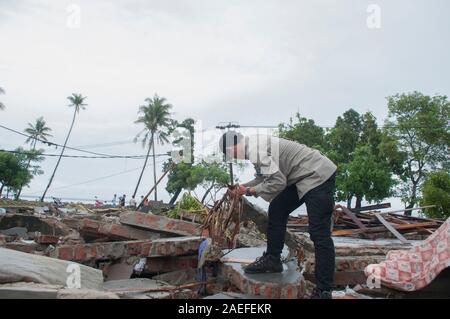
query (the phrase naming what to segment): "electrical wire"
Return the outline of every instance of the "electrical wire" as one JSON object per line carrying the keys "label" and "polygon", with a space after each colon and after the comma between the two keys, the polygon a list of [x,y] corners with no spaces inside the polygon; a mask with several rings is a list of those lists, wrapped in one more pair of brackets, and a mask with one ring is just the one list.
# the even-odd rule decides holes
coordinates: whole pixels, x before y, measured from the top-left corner
{"label": "electrical wire", "polygon": [[[59,157],[59,156],[67,158],[77,158],[98,159],[143,159],[147,156],[146,155],[124,156],[113,156],[115,157],[107,156],[93,156],[71,155],[65,155],[65,154],[61,156],[60,154],[47,154],[43,153],[45,154],[37,154],[38,156],[55,157]],[[16,154],[28,154],[31,152],[23,151],[23,152],[12,150],[6,150],[0,149],[0,151]],[[155,154],[155,157],[159,157],[166,156],[170,157],[171,155],[167,153],[158,153],[160,154]],[[149,157],[153,157],[153,155],[149,153]]]}
{"label": "electrical wire", "polygon": [[[131,158],[135,157],[140,158],[147,156],[145,155],[129,156],[115,155],[100,153],[88,151],[73,147],[67,146],[65,146],[66,149],[74,150],[75,151],[99,156],[103,158]],[[0,128],[7,130],[25,137],[33,139],[38,141],[49,146],[64,147],[64,146],[63,145],[48,141],[40,139],[34,137],[13,129],[0,124]]]}

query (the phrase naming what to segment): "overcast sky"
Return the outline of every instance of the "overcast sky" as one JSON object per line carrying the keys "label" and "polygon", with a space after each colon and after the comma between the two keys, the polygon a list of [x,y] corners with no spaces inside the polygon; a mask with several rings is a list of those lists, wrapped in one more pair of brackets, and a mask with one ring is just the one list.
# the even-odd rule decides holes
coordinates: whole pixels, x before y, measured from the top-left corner
{"label": "overcast sky", "polygon": [[[297,111],[324,126],[333,125],[336,117],[351,107],[360,112],[371,110],[381,122],[387,114],[386,97],[396,93],[418,90],[426,94],[448,94],[450,81],[449,39],[450,35],[450,2],[446,0],[333,0],[296,1],[248,0],[128,0],[73,1],[55,0],[0,0],[0,85],[7,93],[0,98],[7,108],[0,112],[0,124],[20,130],[40,116],[44,116],[54,135],[53,141],[62,144],[70,124],[72,112],[65,97],[77,91],[87,96],[88,109],[79,114],[68,145],[103,153],[125,155],[144,154],[140,145],[131,142],[140,128],[134,122],[139,104],[156,93],[167,98],[174,107],[174,117],[181,120],[189,116],[201,120],[205,129],[212,129],[218,122],[236,121],[243,125],[276,125],[287,120]],[[49,194],[54,196],[110,199],[114,193],[130,195],[134,188],[142,161],[117,159],[102,160],[63,159]],[[35,178],[24,194],[41,195],[57,158],[48,158],[43,165],[46,174]],[[0,148],[12,149],[25,142],[23,138],[0,129]],[[152,184],[150,165],[138,195],[145,193]],[[130,142],[112,147],[86,147],[117,141]],[[119,173],[123,174],[89,183],[84,182]],[[162,199],[168,200],[169,195],[161,190]],[[56,153],[60,150],[48,149],[46,153]],[[67,154],[82,155],[69,150]],[[381,10],[377,21],[377,7]]]}

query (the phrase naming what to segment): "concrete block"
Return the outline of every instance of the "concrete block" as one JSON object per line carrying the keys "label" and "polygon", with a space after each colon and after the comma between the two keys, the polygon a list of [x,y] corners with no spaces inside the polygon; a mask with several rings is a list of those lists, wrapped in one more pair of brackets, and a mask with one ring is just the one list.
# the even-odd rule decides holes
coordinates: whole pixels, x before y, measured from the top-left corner
{"label": "concrete block", "polygon": [[139,212],[128,212],[130,213],[125,213],[120,216],[120,222],[125,225],[133,226],[141,228],[159,232],[168,233],[184,236],[200,235],[201,232],[200,225],[195,223],[174,219],[169,218],[165,216],[141,213]]}
{"label": "concrete block", "polygon": [[[232,284],[236,286],[242,293],[259,296],[270,299],[294,299],[303,298],[306,293],[306,289],[305,280],[301,274],[297,270],[295,265],[284,265],[284,272],[275,274],[246,274],[243,269],[245,265],[240,263],[229,262],[222,264],[220,270],[222,275],[228,278]],[[238,259],[255,259],[261,256],[265,248],[241,248],[233,251],[227,255],[227,259],[235,258]],[[282,254],[287,255],[287,250],[285,249]]]}

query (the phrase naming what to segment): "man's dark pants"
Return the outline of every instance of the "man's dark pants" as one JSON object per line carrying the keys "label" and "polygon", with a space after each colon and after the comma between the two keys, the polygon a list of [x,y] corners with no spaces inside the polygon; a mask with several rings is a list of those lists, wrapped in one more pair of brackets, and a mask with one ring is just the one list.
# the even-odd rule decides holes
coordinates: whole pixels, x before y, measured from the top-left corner
{"label": "man's dark pants", "polygon": [[317,288],[323,291],[331,291],[333,285],[335,265],[335,251],[333,241],[331,237],[331,220],[334,203],[335,173],[329,179],[322,184],[306,193],[301,200],[299,199],[297,189],[295,184],[288,187],[276,197],[271,202],[269,206],[269,218],[267,234],[268,240],[267,253],[276,256],[280,256],[283,248],[288,218],[290,213],[292,212],[304,203],[306,204],[309,223],[309,231],[311,239],[314,243],[315,251],[315,275]]}

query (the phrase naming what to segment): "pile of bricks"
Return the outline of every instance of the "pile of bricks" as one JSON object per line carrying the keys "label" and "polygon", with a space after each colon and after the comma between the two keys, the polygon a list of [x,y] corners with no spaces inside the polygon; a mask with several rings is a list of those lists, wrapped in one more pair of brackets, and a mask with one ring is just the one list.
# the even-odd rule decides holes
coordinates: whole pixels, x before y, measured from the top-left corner
{"label": "pile of bricks", "polygon": [[[201,224],[154,214],[130,211],[126,211],[119,215],[97,214],[76,214],[60,216],[37,214],[30,210],[20,210],[16,208],[0,217],[0,247],[16,250],[37,255],[42,255],[61,260],[74,262],[102,270],[105,280],[130,280],[131,275],[154,276],[166,276],[161,278],[181,281],[191,280],[198,264],[198,249],[203,239],[200,235],[201,229]],[[137,274],[134,268],[140,261],[144,261],[142,269]],[[186,277],[183,272],[191,275]]]}

